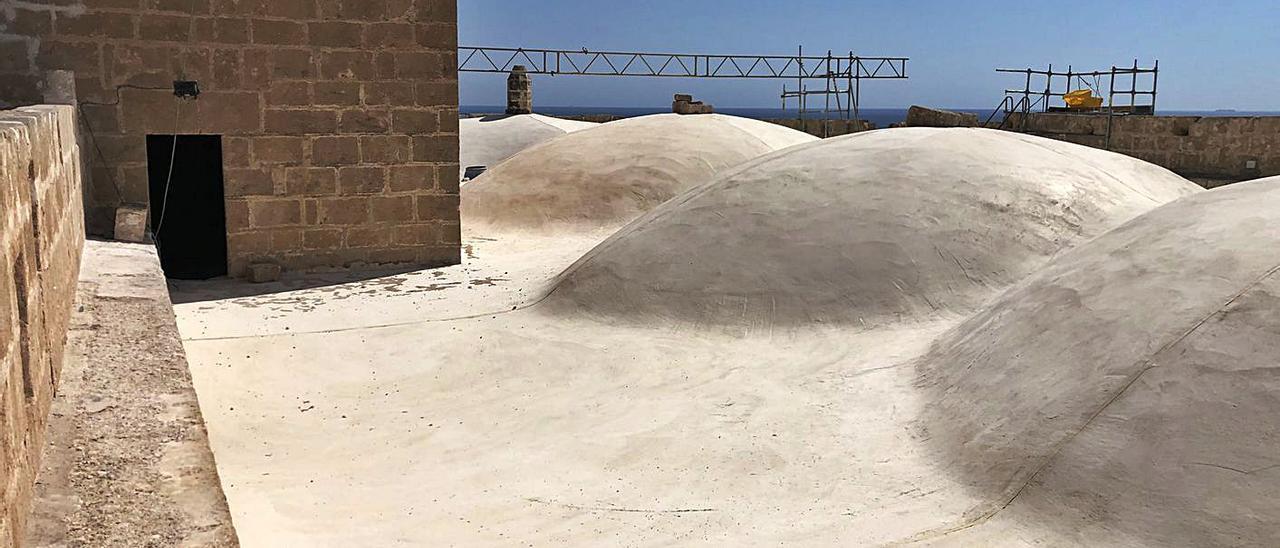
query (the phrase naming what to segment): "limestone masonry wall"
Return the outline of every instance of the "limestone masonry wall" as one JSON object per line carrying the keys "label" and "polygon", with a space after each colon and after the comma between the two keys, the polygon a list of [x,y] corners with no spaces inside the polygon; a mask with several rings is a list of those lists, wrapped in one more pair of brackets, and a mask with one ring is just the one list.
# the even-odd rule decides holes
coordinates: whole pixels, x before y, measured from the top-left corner
{"label": "limestone masonry wall", "polygon": [[0,546],[21,545],[41,454],[50,405],[56,389],[84,241],[83,209],[80,164],[72,106],[35,106],[0,112],[0,375],[0,477],[4,507],[0,507]]}
{"label": "limestone masonry wall", "polygon": [[[1111,150],[1152,162],[1188,177],[1227,180],[1241,180],[1280,175],[1280,117],[1121,116],[1113,118]],[[1097,116],[1045,113],[1034,113],[1027,119],[1027,129],[1029,133],[1101,148],[1106,146],[1107,116]],[[1007,125],[1019,128],[1020,118],[1015,113]]]}
{"label": "limestone masonry wall", "polygon": [[[452,264],[459,262],[456,30],[456,0],[90,0],[8,1],[0,11],[0,99],[14,105],[38,102],[44,72],[57,69],[74,70],[78,97],[94,158],[88,216],[92,234],[110,234],[118,205],[146,205],[149,195],[145,138],[148,134],[216,134],[222,136],[230,272],[241,276],[252,261],[270,261],[291,269],[385,263]],[[178,100],[172,90],[174,80],[198,80],[202,93],[197,100]]]}
{"label": "limestone masonry wall", "polygon": [[796,119],[771,119],[765,121],[808,133],[820,137],[833,137],[875,129],[874,123],[863,120],[843,120],[837,119],[831,120],[809,119],[802,120]]}

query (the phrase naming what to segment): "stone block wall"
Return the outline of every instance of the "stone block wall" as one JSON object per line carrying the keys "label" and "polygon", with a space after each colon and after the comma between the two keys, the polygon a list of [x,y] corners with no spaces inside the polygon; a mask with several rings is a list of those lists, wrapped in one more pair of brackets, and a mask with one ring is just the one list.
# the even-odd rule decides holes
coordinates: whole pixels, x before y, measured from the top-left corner
{"label": "stone block wall", "polygon": [[[221,134],[231,275],[243,275],[252,261],[276,262],[289,270],[403,262],[431,266],[459,263],[456,37],[456,0],[59,0],[48,2],[10,1],[0,14],[0,99],[14,105],[38,101],[43,72],[58,69],[74,70],[78,97],[94,158],[88,215],[92,234],[111,234],[118,205],[146,205],[149,195],[145,137],[150,134]],[[174,97],[173,80],[197,80],[203,93],[193,101]]]}
{"label": "stone block wall", "polygon": [[42,449],[49,410],[57,385],[84,240],[82,178],[73,107],[66,106],[33,106],[0,112],[0,479],[3,483],[0,513],[0,546],[21,546]]}
{"label": "stone block wall", "polygon": [[765,121],[807,133],[819,137],[833,137],[876,129],[875,124],[865,120],[843,120],[837,119],[831,120],[809,119],[802,120],[794,119],[771,119]]}
{"label": "stone block wall", "polygon": [[[1185,176],[1198,179],[1241,180],[1280,175],[1280,117],[1121,116],[1113,118],[1110,149],[1157,164]],[[1026,132],[1033,134],[1100,148],[1107,147],[1107,116],[1044,113],[1034,113],[1027,119]],[[1021,117],[1016,115],[1006,124],[1010,127],[1020,127]]]}

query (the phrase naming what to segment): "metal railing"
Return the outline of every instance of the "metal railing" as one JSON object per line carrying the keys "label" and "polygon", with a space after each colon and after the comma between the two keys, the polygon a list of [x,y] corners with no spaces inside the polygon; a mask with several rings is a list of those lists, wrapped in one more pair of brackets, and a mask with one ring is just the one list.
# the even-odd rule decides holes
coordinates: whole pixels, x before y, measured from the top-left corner
{"label": "metal railing", "polygon": [[[1006,96],[998,106],[992,112],[983,124],[983,127],[991,127],[991,123],[997,114],[1003,114],[1000,123],[994,129],[1004,129],[1010,118],[1010,114],[1017,113],[1022,114],[1022,130],[1026,128],[1026,116],[1035,106],[1029,97],[1017,98],[1010,96]],[[1039,103],[1038,99],[1035,103]]]}

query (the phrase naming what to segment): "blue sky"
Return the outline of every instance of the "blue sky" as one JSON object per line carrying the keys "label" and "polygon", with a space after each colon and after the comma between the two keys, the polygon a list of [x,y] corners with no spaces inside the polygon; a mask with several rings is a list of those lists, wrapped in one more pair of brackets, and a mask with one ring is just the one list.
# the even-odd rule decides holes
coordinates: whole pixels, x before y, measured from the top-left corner
{"label": "blue sky", "polygon": [[[959,108],[993,108],[1005,87],[1019,87],[1018,78],[994,73],[993,68],[1073,64],[1077,68],[1131,64],[1136,57],[1144,66],[1158,58],[1161,65],[1159,107],[1166,110],[1201,109],[1280,110],[1280,0],[1056,0],[985,0],[973,2],[922,0],[459,0],[459,32],[462,45],[728,54],[789,54],[803,43],[807,53],[853,50],[862,55],[910,56],[910,80],[873,82],[864,87],[863,104],[868,107],[896,107],[917,104]],[[659,106],[668,103],[673,92],[687,92],[724,107],[778,107],[782,81],[684,80],[595,77],[535,77],[535,104],[550,106]],[[461,83],[462,104],[495,105],[505,103],[502,76],[464,74]]]}

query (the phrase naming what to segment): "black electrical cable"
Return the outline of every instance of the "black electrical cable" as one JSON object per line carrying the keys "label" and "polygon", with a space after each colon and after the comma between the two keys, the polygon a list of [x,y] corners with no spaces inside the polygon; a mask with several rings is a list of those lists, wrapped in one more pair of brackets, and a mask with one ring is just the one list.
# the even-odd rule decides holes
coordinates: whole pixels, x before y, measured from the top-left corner
{"label": "black electrical cable", "polygon": [[[160,211],[155,228],[152,232],[152,237],[158,248],[162,245],[160,236],[164,223],[167,210],[167,203],[176,160],[176,151],[181,129],[181,114],[182,98],[178,98],[175,107],[175,118],[173,138],[167,176],[162,197]],[[194,38],[195,6],[197,1],[191,0],[189,6],[188,36],[187,41],[189,45]],[[186,79],[185,59],[179,53],[179,79]]]}
{"label": "black electrical cable", "polygon": [[116,106],[120,104],[121,100],[121,89],[132,89],[158,91],[172,91],[172,88],[167,87],[145,86],[126,84],[115,86],[115,101],[109,103],[88,101],[81,101],[78,103],[82,105],[103,106]]}

